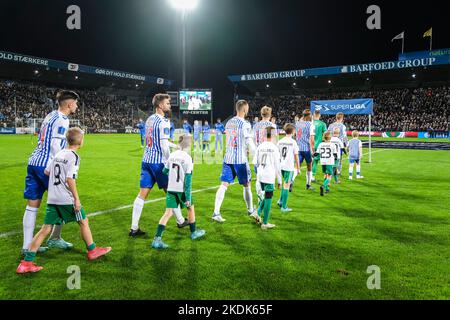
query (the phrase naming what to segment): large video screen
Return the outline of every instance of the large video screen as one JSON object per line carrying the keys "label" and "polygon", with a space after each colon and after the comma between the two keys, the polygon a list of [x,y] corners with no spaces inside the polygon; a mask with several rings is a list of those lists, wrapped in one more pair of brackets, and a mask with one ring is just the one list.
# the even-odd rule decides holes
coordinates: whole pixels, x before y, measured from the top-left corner
{"label": "large video screen", "polygon": [[212,91],[207,89],[202,89],[198,90],[180,90],[180,110],[182,111],[186,110],[191,111],[201,110],[206,111],[210,111],[212,108]]}

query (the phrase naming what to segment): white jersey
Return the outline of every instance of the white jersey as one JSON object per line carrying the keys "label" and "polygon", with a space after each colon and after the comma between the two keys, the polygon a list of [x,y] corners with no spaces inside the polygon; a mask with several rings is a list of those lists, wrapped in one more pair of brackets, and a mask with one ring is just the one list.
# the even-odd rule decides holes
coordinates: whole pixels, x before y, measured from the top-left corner
{"label": "white jersey", "polygon": [[248,163],[247,154],[247,139],[252,137],[251,130],[251,126],[249,122],[242,118],[235,117],[228,121],[225,127],[226,137],[226,151],[224,161],[227,164],[244,164]]}
{"label": "white jersey", "polygon": [[67,182],[67,178],[77,179],[80,162],[80,159],[76,152],[66,149],[59,152],[47,165],[46,170],[49,174],[48,195],[47,203],[55,205],[74,205],[74,198],[70,190]]}
{"label": "white jersey", "polygon": [[57,153],[66,147],[66,133],[69,128],[69,121],[68,117],[59,111],[55,110],[47,115],[41,126],[38,138],[38,145],[30,157],[27,165],[42,167],[46,167],[49,161],[53,159]]}
{"label": "white jersey", "polygon": [[146,132],[146,147],[143,158],[143,162],[151,164],[158,164],[165,163],[167,159],[165,159],[163,150],[161,140],[169,140],[170,134],[170,121],[166,118],[158,114],[154,114],[150,116],[146,122],[145,128]]}
{"label": "white jersey", "polygon": [[299,155],[299,148],[296,141],[293,138],[289,137],[285,137],[278,142],[278,146],[280,154],[281,160],[281,170],[293,172],[295,169],[295,155]]}
{"label": "white jersey", "polygon": [[320,155],[320,161],[321,165],[335,165],[335,154],[337,154],[337,148],[335,144],[331,142],[323,142],[319,144],[317,151]]}
{"label": "white jersey", "polygon": [[331,139],[331,143],[334,143],[336,145],[337,151],[337,159],[340,160],[341,158],[341,150],[343,150],[345,148],[343,143],[342,140],[337,137],[332,137]]}
{"label": "white jersey", "polygon": [[280,157],[280,153],[277,146],[271,142],[266,141],[261,144],[257,149],[253,161],[257,168],[257,174],[258,180],[262,183],[270,184],[274,184],[276,177],[281,175]]}
{"label": "white jersey", "polygon": [[165,166],[165,168],[169,170],[169,178],[167,191],[174,192],[185,192],[184,186],[185,178],[187,174],[192,174],[193,170],[193,162],[191,157],[186,151],[177,150],[171,154]]}
{"label": "white jersey", "polygon": [[275,132],[275,133],[272,134],[272,137],[276,137],[278,135],[277,133],[277,129],[276,125],[269,121],[260,121],[254,125],[254,131],[255,145],[258,146],[267,140],[266,135],[267,137],[266,128],[270,127],[274,128]]}

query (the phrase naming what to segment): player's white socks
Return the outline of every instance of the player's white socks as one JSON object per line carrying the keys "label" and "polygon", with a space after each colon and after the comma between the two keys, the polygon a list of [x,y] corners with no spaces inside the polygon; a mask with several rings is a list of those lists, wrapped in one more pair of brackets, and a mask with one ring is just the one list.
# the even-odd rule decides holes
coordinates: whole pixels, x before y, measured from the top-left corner
{"label": "player's white socks", "polygon": [[356,166],[357,177],[359,177],[361,174],[361,166],[359,165]]}
{"label": "player's white socks", "polygon": [[33,239],[34,232],[38,208],[34,208],[29,206],[27,206],[24,214],[23,221],[23,249],[28,249]]}
{"label": "player's white socks", "polygon": [[311,185],[312,177],[312,171],[307,171],[306,173],[306,177],[307,185]]}
{"label": "player's white socks", "polygon": [[49,239],[53,240],[57,240],[61,239],[62,225],[54,225],[52,231],[51,235],[50,235]]}
{"label": "player's white socks", "polygon": [[250,186],[248,187],[244,187],[243,190],[243,196],[247,206],[248,212],[253,213],[254,209],[253,205],[253,201],[251,188]]}
{"label": "player's white socks", "polygon": [[226,187],[223,185],[221,185],[218,190],[216,194],[215,203],[214,215],[220,215],[220,211],[222,203],[224,199],[226,191],[227,191],[227,187]]}
{"label": "player's white socks", "polygon": [[181,210],[179,206],[178,208],[174,209],[173,208],[174,215],[175,213],[176,219],[178,224],[183,224],[185,220],[181,212]]}
{"label": "player's white socks", "polygon": [[349,177],[352,178],[353,174],[353,165],[350,165],[349,168]]}
{"label": "player's white socks", "polygon": [[133,205],[132,222],[131,229],[136,231],[137,230],[139,229],[139,223],[141,215],[143,210],[144,204],[144,200],[138,196],[135,200]]}

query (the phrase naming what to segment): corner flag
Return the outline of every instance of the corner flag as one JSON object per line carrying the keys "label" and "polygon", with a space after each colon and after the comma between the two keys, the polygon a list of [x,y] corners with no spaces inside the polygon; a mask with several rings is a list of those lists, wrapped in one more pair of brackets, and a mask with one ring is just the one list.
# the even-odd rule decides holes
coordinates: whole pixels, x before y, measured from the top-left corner
{"label": "corner flag", "polygon": [[432,45],[433,31],[432,33],[433,29],[432,26],[429,30],[424,33],[423,38],[429,37],[430,39],[430,52],[432,49]]}

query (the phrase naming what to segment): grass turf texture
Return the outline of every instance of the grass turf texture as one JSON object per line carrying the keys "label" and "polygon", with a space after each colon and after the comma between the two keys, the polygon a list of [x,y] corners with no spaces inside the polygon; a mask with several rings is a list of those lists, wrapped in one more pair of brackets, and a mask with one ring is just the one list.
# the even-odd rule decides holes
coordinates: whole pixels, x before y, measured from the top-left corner
{"label": "grass turf texture", "polygon": [[[194,194],[198,226],[207,230],[206,238],[194,242],[189,239],[187,229],[178,230],[172,217],[163,238],[172,248],[163,252],[150,249],[150,243],[164,209],[164,200],[145,205],[140,226],[150,234],[144,239],[128,239],[132,208],[92,217],[90,221],[95,241],[100,245],[111,245],[114,249],[108,256],[93,262],[87,261],[77,224],[69,224],[63,227],[63,237],[76,245],[72,251],[53,250],[38,256],[37,263],[46,269],[37,274],[15,275],[22,241],[22,220],[25,204],[22,197],[27,160],[35,145],[29,136],[0,136],[0,202],[0,233],[17,232],[0,238],[2,257],[0,261],[0,299],[450,299],[449,263],[450,231],[448,208],[450,204],[450,155],[449,151],[374,150],[373,164],[362,164],[363,181],[347,181],[347,161],[344,162],[343,184],[331,187],[332,192],[324,198],[319,197],[319,185],[315,184],[316,192],[311,193],[304,190],[304,172],[297,178],[294,193],[290,194],[289,205],[295,211],[283,215],[273,201],[271,221],[277,225],[276,230],[262,231],[248,218],[242,196],[242,188],[236,185],[229,187],[221,212],[227,220],[223,226],[210,221],[216,189]],[[137,135],[88,135],[85,139],[85,147],[80,151],[81,165],[78,187],[82,203],[90,213],[132,204],[137,194],[142,153]],[[222,165],[197,164],[194,170],[194,190],[218,186]],[[66,270],[72,264],[81,268],[81,290],[68,290]],[[365,272],[371,264],[381,268],[381,290],[368,290],[366,285],[369,275]],[[39,211],[37,224],[42,224],[45,211],[45,204]],[[163,192],[154,190],[149,199],[164,197]],[[275,190],[276,201],[281,191]]]}

